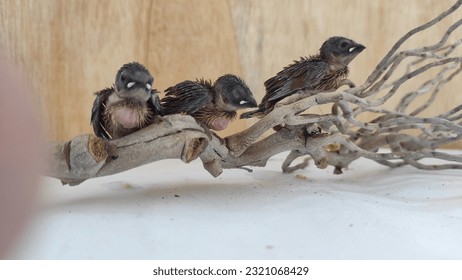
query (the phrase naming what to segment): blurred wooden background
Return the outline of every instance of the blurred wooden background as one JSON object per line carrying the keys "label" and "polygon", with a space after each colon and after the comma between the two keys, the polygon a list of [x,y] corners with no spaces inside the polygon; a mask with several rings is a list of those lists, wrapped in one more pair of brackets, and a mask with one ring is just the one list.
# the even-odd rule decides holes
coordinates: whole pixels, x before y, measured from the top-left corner
{"label": "blurred wooden background", "polygon": [[[350,78],[357,83],[362,83],[378,62],[397,39],[410,29],[431,19],[452,5],[454,0],[394,0],[380,1],[358,0],[329,0],[325,1],[307,0],[141,0],[101,0],[97,1],[77,0],[0,0],[0,49],[27,74],[36,95],[31,98],[43,111],[44,122],[50,140],[64,140],[83,133],[91,132],[90,121],[90,111],[94,97],[93,92],[112,85],[116,72],[125,62],[138,61],[146,65],[155,77],[155,88],[162,90],[180,81],[202,77],[213,80],[224,73],[234,73],[242,76],[247,82],[259,101],[264,93],[263,82],[295,59],[316,53],[324,40],[334,34],[349,37],[367,46],[366,50],[352,62]],[[462,85],[462,79],[458,78],[445,88],[446,95],[432,110],[441,112],[462,103],[462,94],[458,92]],[[444,24],[432,29],[430,34],[416,38],[412,44],[436,42],[449,24],[462,17],[462,11],[458,11]],[[223,135],[230,134],[240,130],[255,121],[236,121]]]}

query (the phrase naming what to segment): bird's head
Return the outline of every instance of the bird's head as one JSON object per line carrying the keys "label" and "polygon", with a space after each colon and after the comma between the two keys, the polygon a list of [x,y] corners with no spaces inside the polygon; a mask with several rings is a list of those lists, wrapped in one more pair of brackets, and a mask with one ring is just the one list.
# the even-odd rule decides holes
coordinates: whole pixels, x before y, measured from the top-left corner
{"label": "bird's head", "polygon": [[343,37],[336,36],[330,38],[323,43],[320,49],[320,54],[321,58],[328,60],[334,60],[345,66],[346,66],[360,53],[366,48],[362,45],[350,39]]}
{"label": "bird's head", "polygon": [[231,74],[227,74],[218,78],[215,82],[213,86],[215,90],[219,95],[223,103],[224,108],[230,111],[234,111],[239,109],[256,107],[257,103],[252,93],[246,84],[243,80],[236,76]]}
{"label": "bird's head", "polygon": [[141,64],[137,62],[131,62],[133,63],[128,63],[122,66],[117,72],[114,86],[117,93],[120,98],[132,98],[142,102],[146,102],[150,98],[151,94],[151,90],[153,83],[154,79],[147,69]]}

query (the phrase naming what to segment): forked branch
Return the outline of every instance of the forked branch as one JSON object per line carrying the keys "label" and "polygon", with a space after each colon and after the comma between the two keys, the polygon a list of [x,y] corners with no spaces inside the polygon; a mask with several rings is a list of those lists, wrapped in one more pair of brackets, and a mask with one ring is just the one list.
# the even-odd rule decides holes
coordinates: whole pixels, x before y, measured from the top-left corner
{"label": "forked branch", "polygon": [[[462,139],[462,104],[450,110],[429,117],[427,112],[429,107],[441,97],[443,88],[462,72],[462,57],[455,54],[462,43],[462,38],[452,38],[454,33],[462,24],[462,19],[453,23],[441,37],[428,33],[430,37],[441,38],[433,44],[406,50],[400,50],[403,43],[418,33],[427,32],[429,27],[437,24],[460,7],[462,0],[458,0],[452,7],[434,19],[410,31],[400,38],[379,63],[363,84],[343,91],[331,92],[298,92],[280,101],[271,112],[248,129],[223,139],[207,132],[189,116],[175,115],[165,117],[163,122],[155,124],[122,138],[106,143],[100,139],[90,135],[79,136],[66,143],[54,143],[52,147],[54,161],[50,175],[58,178],[67,183],[76,184],[89,178],[117,173],[154,161],[170,158],[178,158],[186,162],[200,157],[206,170],[214,176],[219,176],[225,168],[240,168],[248,170],[247,166],[265,166],[269,158],[281,152],[291,152],[281,166],[284,172],[291,172],[307,166],[306,160],[296,166],[290,166],[296,158],[306,155],[313,159],[317,167],[324,168],[330,165],[335,167],[335,173],[339,173],[353,161],[362,157],[390,167],[408,165],[424,170],[462,169],[462,155],[441,152],[438,148]],[[323,115],[303,114],[306,110],[322,104],[332,104],[332,113]],[[418,87],[408,92],[402,92],[402,85],[412,80],[418,81]],[[442,160],[441,165],[425,164],[425,158]],[[399,103],[394,106],[386,106],[393,97],[399,95]],[[265,138],[261,136],[276,126],[283,127]],[[374,117],[366,121],[359,116],[365,113],[373,113]],[[432,74],[430,78],[421,79],[423,73]],[[423,105],[417,102],[424,97]]]}

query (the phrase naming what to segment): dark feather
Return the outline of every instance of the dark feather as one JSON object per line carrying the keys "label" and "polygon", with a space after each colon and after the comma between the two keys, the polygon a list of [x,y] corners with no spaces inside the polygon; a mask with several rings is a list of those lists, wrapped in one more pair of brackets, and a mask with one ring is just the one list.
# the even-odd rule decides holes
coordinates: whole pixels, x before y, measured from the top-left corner
{"label": "dark feather", "polygon": [[195,82],[191,81],[184,81],[165,90],[166,96],[161,101],[164,114],[170,114],[185,113],[191,115],[210,103],[213,99],[212,93],[213,91],[211,83],[209,81],[199,80]]}
{"label": "dark feather", "polygon": [[308,58],[303,58],[286,67],[275,76],[269,79],[265,83],[266,91],[267,93],[262,101],[278,101],[300,90],[313,89],[318,89],[324,80],[329,69],[329,64],[316,56]]}
{"label": "dark feather", "polygon": [[152,89],[151,92],[151,97],[148,101],[148,107],[153,113],[153,115],[163,116],[163,111],[161,107],[159,95],[158,96],[159,92],[155,89]]}
{"label": "dark feather", "polygon": [[101,137],[107,140],[111,139],[111,136],[107,132],[106,128],[104,126],[104,121],[105,103],[108,97],[114,92],[114,88],[107,88],[102,90],[95,93],[96,97],[92,109],[91,120],[91,124],[93,127],[94,133],[99,137]]}
{"label": "dark feather", "polygon": [[236,118],[237,114],[235,111],[226,111],[218,110],[215,108],[205,107],[202,109],[197,111],[196,113],[192,114],[192,115],[195,119],[201,123],[205,123],[204,124],[209,127],[212,127],[214,122],[218,119],[223,118],[225,118],[231,121]]}

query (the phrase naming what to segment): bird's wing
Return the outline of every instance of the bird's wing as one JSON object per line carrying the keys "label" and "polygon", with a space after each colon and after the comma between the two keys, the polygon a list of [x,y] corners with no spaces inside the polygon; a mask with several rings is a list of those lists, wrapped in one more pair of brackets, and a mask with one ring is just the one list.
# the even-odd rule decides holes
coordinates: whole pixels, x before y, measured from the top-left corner
{"label": "bird's wing", "polygon": [[268,101],[275,101],[280,100],[300,90],[311,89],[316,89],[323,79],[328,71],[329,67],[328,63],[318,59],[308,58],[304,58],[288,66],[278,73],[276,76],[269,79],[265,82],[266,92],[264,99]]}
{"label": "bird's wing", "polygon": [[151,96],[149,100],[148,101],[148,107],[151,109],[155,116],[156,115],[162,116],[163,114],[160,102],[159,93],[156,89],[152,89],[151,92]]}
{"label": "bird's wing", "polygon": [[170,87],[165,91],[166,95],[161,101],[164,114],[172,114],[181,113],[192,114],[196,112],[205,106],[213,100],[213,97],[208,86],[202,82],[184,81],[174,86]]}
{"label": "bird's wing", "polygon": [[96,97],[92,107],[91,122],[95,135],[104,139],[109,140],[111,137],[106,130],[104,126],[104,121],[103,116],[105,109],[105,103],[108,97],[114,92],[114,88],[107,88],[102,90],[95,93]]}

